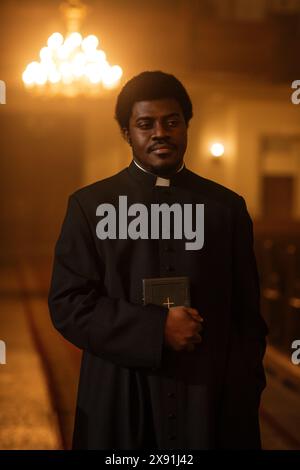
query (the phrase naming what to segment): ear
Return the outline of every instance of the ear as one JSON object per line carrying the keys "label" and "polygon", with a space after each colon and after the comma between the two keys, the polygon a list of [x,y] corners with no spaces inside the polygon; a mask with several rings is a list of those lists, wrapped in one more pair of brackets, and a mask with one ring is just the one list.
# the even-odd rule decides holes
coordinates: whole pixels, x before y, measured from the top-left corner
{"label": "ear", "polygon": [[123,135],[128,144],[131,146],[131,140],[129,130],[127,128],[123,128],[122,131],[123,131]]}

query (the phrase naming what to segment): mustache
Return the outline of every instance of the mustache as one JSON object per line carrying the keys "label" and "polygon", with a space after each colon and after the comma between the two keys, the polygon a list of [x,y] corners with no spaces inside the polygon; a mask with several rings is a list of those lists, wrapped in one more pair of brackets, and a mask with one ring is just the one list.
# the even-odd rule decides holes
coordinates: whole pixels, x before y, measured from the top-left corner
{"label": "mustache", "polygon": [[149,153],[158,148],[160,148],[165,145],[167,147],[172,148],[170,149],[175,149],[177,148],[176,145],[168,141],[164,140],[157,142],[149,147],[148,149],[148,153]]}

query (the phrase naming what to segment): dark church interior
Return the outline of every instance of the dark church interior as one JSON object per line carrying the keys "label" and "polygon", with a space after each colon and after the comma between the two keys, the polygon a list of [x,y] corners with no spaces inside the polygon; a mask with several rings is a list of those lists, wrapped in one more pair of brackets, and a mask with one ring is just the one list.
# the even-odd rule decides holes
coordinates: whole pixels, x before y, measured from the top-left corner
{"label": "dark church interior", "polygon": [[[129,165],[131,158],[130,148],[122,138],[114,117],[114,106],[122,85],[133,76],[145,70],[161,70],[175,75],[184,83],[192,99],[194,115],[188,129],[188,147],[184,162],[190,170],[231,189],[244,197],[253,222],[255,251],[260,281],[261,311],[269,329],[264,365],[268,381],[260,405],[260,423],[263,450],[300,450],[300,92],[297,99],[297,88],[300,84],[300,1],[296,0],[154,0],[146,3],[135,0],[89,0],[77,1],[47,0],[1,0],[0,5],[0,140],[1,216],[0,247],[0,450],[50,450],[71,449],[71,444],[81,351],[61,337],[51,324],[47,302],[54,248],[66,210],[69,195],[79,188],[112,175]],[[77,27],[83,37],[96,36],[111,68],[106,82],[94,74],[89,83],[72,84],[67,71],[60,81],[53,74],[51,83],[46,83],[42,72],[35,83],[26,66],[39,59],[39,52],[56,31],[64,35]],[[122,74],[112,85],[112,74],[121,70]]]}

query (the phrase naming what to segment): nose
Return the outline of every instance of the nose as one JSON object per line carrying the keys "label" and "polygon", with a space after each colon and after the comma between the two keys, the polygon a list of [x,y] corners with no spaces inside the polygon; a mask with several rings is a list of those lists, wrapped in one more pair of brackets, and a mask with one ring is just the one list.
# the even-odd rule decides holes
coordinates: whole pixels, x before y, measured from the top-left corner
{"label": "nose", "polygon": [[157,139],[169,137],[169,134],[166,128],[162,122],[158,121],[155,124],[152,137],[154,140]]}

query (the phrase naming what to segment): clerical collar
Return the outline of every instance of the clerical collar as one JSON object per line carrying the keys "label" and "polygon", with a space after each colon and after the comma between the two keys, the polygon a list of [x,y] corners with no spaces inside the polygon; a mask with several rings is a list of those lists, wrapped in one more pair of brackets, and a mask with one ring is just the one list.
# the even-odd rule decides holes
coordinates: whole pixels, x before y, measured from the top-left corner
{"label": "clerical collar", "polygon": [[166,178],[160,177],[146,170],[142,167],[133,159],[129,167],[128,168],[131,173],[135,173],[137,175],[142,175],[142,173],[138,170],[141,170],[145,176],[147,176],[148,181],[152,183],[152,185],[157,186],[163,186],[167,187],[175,181],[174,178],[180,172],[185,168],[185,166],[184,161],[181,166],[177,171],[175,175],[174,175],[170,178]]}

